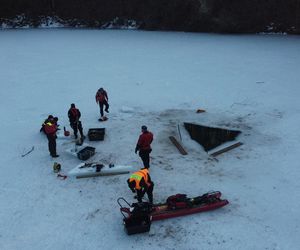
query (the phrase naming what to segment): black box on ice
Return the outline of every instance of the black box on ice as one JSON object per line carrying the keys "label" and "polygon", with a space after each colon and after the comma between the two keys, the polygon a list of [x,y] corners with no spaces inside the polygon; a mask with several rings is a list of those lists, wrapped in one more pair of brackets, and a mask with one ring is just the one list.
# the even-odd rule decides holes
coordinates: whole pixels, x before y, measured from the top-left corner
{"label": "black box on ice", "polygon": [[125,219],[124,220],[124,225],[126,233],[129,235],[141,233],[148,232],[150,231],[151,223],[151,219],[149,215],[142,215],[140,216],[131,216]]}
{"label": "black box on ice", "polygon": [[104,140],[105,130],[105,128],[90,128],[88,132],[88,136],[90,141],[100,141]]}
{"label": "black box on ice", "polygon": [[88,146],[84,148],[77,153],[77,157],[81,160],[86,160],[88,159],[95,154],[95,148],[93,147]]}

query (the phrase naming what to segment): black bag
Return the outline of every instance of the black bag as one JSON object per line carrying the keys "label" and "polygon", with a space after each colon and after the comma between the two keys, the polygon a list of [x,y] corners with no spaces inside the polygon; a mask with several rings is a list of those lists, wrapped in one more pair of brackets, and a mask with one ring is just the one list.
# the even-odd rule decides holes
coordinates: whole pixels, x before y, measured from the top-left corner
{"label": "black bag", "polygon": [[93,147],[88,146],[84,148],[77,153],[77,157],[81,160],[86,160],[88,159],[95,154],[95,148]]}
{"label": "black bag", "polygon": [[190,205],[188,201],[189,201],[186,194],[177,194],[175,195],[169,196],[167,199],[167,204],[169,209],[179,209],[189,207]]}
{"label": "black bag", "polygon": [[140,233],[149,232],[150,231],[151,223],[151,214],[150,216],[151,210],[151,205],[147,202],[142,202],[138,203],[133,203],[132,206],[134,208],[130,216],[126,218],[124,218],[124,222],[125,230],[126,231],[128,235]]}

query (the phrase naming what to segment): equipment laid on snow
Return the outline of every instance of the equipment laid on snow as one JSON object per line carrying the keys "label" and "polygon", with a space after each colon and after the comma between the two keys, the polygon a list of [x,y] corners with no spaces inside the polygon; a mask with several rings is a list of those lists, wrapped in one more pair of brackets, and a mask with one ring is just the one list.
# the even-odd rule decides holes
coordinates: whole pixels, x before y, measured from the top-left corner
{"label": "equipment laid on snow", "polygon": [[95,148],[88,145],[89,144],[84,143],[81,145],[76,145],[75,143],[75,146],[71,148],[67,149],[66,148],[66,152],[72,155],[77,157],[78,159],[82,160],[86,160],[88,159],[95,154]]}
{"label": "equipment laid on snow", "polygon": [[[124,228],[128,235],[137,233],[148,232],[150,229],[151,221],[161,220],[176,217],[213,210],[224,206],[228,204],[228,200],[221,199],[221,192],[217,191],[213,192],[210,192],[194,198],[187,198],[186,194],[179,194],[173,195],[168,197],[165,203],[152,205],[148,202],[134,203],[131,205],[121,196],[117,201],[120,207],[120,210],[123,216]],[[127,207],[122,206],[121,201],[125,202],[129,206]]]}
{"label": "equipment laid on snow", "polygon": [[54,162],[53,166],[53,170],[55,174],[56,173],[60,172],[61,168],[61,164],[60,164],[56,162]]}
{"label": "equipment laid on snow", "polygon": [[58,173],[57,176],[57,178],[62,179],[60,180],[65,180],[67,177],[67,175],[62,174]]}
{"label": "equipment laid on snow", "polygon": [[95,154],[95,148],[93,147],[88,146],[84,148],[77,153],[77,155],[78,159],[83,160],[87,160],[92,156]]}
{"label": "equipment laid on snow", "polygon": [[23,157],[24,157],[34,151],[34,146],[32,146],[32,148],[25,153],[20,156]]}
{"label": "equipment laid on snow", "polygon": [[92,128],[90,129],[89,129],[88,133],[88,137],[90,141],[100,141],[104,140],[105,130],[105,128]]}
{"label": "equipment laid on snow", "polygon": [[65,126],[64,128],[64,136],[68,137],[69,135],[70,137],[70,132],[66,130]]}
{"label": "equipment laid on snow", "polygon": [[[123,197],[119,197],[117,201],[120,207],[121,207],[120,210],[124,218],[123,217],[124,228],[127,234],[129,235],[147,232],[151,231],[150,230],[152,218],[151,216],[152,206],[147,202],[133,203],[131,206]],[[125,202],[130,208],[126,208],[121,205],[121,201]],[[127,213],[127,216],[123,213]]]}
{"label": "equipment laid on snow", "polygon": [[74,176],[77,178],[84,178],[100,176],[113,175],[126,174],[133,170],[131,166],[127,166],[117,165],[111,164],[107,165],[97,162],[93,162],[95,163],[82,163],[77,166],[68,173],[69,176]]}
{"label": "equipment laid on snow", "polygon": [[[66,140],[71,139],[70,132],[66,130],[67,131],[63,131],[59,130],[61,131],[57,131],[56,135],[57,137],[57,139],[62,140]],[[69,134],[69,135],[66,134],[70,133]]]}

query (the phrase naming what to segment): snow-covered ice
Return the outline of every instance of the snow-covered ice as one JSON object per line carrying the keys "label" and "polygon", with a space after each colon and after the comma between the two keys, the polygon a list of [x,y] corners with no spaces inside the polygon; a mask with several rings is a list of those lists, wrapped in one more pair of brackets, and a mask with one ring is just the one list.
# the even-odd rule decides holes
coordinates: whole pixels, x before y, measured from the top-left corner
{"label": "snow-covered ice", "polygon": [[[300,109],[300,37],[285,35],[227,35],[166,32],[79,30],[57,29],[22,30],[0,30],[0,101],[1,125],[0,164],[1,168],[0,183],[0,249],[38,250],[43,249],[196,249],[299,249],[300,201],[299,139]],[[162,202],[170,195],[182,192],[194,197],[211,190],[219,190],[231,204],[218,210],[153,223],[149,233],[139,235],[127,236],[123,229],[117,198],[123,197],[132,203],[133,195],[125,183],[129,175],[123,175],[81,179],[69,178],[62,180],[51,170],[55,160],[61,164],[62,172],[66,173],[79,164],[80,160],[65,152],[71,145],[64,140],[57,140],[59,158],[53,159],[49,156],[46,139],[39,131],[41,124],[49,114],[58,116],[61,129],[64,125],[71,131],[68,122],[67,112],[71,103],[75,103],[82,113],[82,121],[85,133],[91,128],[106,127],[105,141],[88,142],[97,152],[90,160],[133,166],[135,170],[141,167],[141,160],[134,152],[141,125],[146,125],[154,134],[153,151],[151,155],[151,176],[155,183],[154,202]],[[197,142],[191,140],[183,126],[183,122],[191,122],[204,125],[243,131],[238,138],[244,145],[212,159]],[[108,91],[110,107],[109,121],[99,124],[99,109],[95,101],[95,93],[102,86]],[[178,124],[181,131],[183,145],[189,154],[183,157],[167,138],[172,135],[178,138]],[[20,157],[33,146],[35,150],[26,156]],[[205,113],[196,113],[196,109],[206,109]]]}

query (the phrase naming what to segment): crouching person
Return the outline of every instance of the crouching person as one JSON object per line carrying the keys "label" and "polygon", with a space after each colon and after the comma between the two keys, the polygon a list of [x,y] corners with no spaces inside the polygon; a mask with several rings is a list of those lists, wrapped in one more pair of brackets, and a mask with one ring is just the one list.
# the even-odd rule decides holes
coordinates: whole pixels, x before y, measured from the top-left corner
{"label": "crouching person", "polygon": [[129,187],[133,193],[137,193],[136,199],[137,197],[138,202],[142,202],[142,198],[143,198],[146,192],[149,200],[149,203],[153,204],[153,193],[154,183],[153,183],[149,174],[149,170],[146,168],[142,168],[142,169],[132,174],[131,175],[129,179],[127,181]]}

